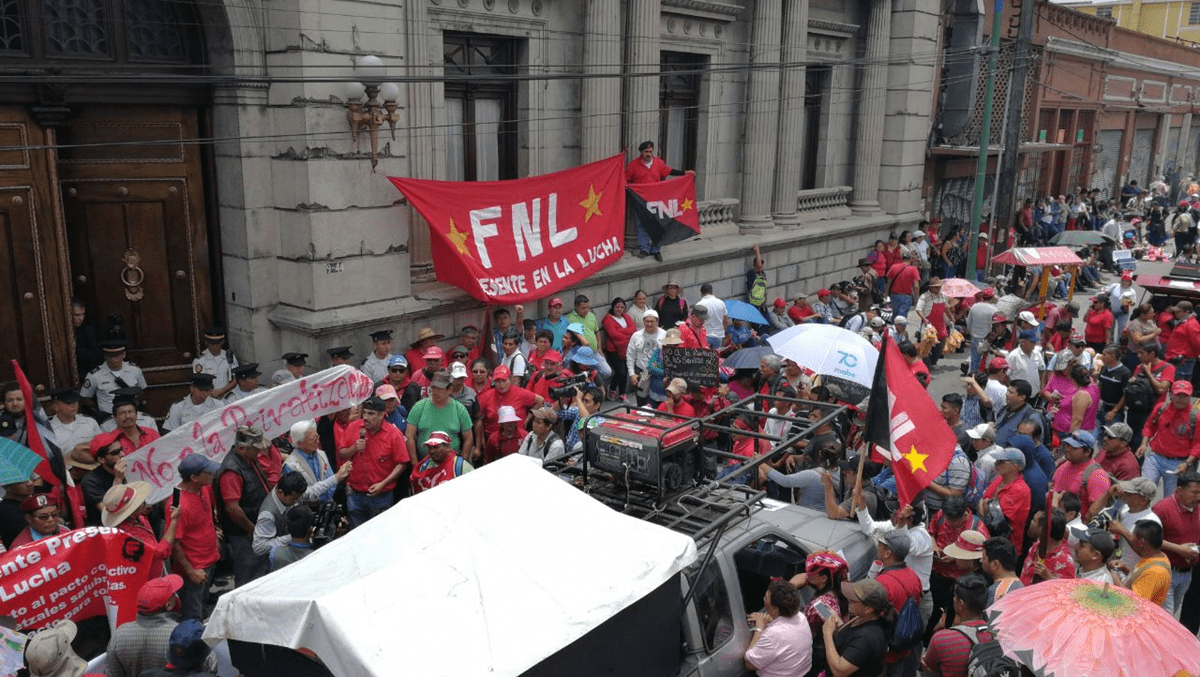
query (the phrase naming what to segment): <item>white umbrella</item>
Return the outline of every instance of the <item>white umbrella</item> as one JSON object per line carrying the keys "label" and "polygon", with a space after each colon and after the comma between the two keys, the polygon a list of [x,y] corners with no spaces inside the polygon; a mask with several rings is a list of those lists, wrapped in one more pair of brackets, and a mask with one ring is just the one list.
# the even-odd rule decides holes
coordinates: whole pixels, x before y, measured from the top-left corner
{"label": "white umbrella", "polygon": [[766,339],[775,353],[815,372],[822,375],[836,377],[868,387],[872,386],[878,352],[870,342],[856,333],[833,325],[823,324],[804,324],[784,330]]}

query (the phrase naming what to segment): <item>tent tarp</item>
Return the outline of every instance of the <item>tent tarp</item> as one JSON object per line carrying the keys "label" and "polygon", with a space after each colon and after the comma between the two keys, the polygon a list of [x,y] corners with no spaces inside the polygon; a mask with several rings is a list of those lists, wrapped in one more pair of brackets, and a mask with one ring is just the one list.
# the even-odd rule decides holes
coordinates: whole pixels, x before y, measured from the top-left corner
{"label": "tent tarp", "polygon": [[696,559],[695,543],[685,535],[620,514],[543,470],[536,459],[511,456],[409,499],[297,563],[222,596],[206,629],[206,640],[231,639],[313,650],[337,677],[408,674],[426,677],[517,676],[576,640],[655,589]]}
{"label": "tent tarp", "polygon": [[993,257],[992,263],[1023,266],[1062,265],[1077,265],[1083,262],[1070,247],[1022,247],[1011,249]]}

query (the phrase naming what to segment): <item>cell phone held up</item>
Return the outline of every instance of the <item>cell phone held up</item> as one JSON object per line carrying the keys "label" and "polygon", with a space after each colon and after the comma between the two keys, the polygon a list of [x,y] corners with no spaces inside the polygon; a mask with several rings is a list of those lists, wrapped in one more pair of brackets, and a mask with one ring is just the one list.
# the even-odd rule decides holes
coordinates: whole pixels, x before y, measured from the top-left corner
{"label": "cell phone held up", "polygon": [[813,608],[823,620],[828,620],[833,614],[833,610],[828,605],[819,601],[814,603]]}

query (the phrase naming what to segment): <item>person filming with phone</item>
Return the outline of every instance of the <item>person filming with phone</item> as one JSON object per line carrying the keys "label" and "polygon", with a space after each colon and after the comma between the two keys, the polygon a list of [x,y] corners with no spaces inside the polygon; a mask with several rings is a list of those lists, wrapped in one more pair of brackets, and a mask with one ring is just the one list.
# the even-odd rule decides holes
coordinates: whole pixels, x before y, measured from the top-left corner
{"label": "person filming with phone", "polygon": [[744,655],[744,664],[748,670],[756,670],[761,677],[803,677],[810,671],[812,655],[812,635],[807,621],[800,611],[800,597],[795,586],[787,581],[775,580],[770,583],[764,597],[764,610],[752,613],[747,618],[751,634],[748,647]]}

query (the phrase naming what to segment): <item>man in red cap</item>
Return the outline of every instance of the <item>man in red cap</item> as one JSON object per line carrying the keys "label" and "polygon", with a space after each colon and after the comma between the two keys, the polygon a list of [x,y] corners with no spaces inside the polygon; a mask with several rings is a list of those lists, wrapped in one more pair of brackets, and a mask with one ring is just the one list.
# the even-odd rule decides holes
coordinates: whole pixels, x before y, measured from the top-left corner
{"label": "man in red cap", "polygon": [[1197,434],[1197,411],[1191,404],[1192,384],[1185,380],[1177,380],[1169,387],[1170,398],[1156,405],[1147,419],[1142,431],[1143,440],[1136,454],[1144,458],[1142,475],[1156,484],[1162,478],[1164,496],[1173,494],[1179,474],[1194,466],[1200,454],[1200,438]]}
{"label": "man in red cap", "polygon": [[60,500],[56,494],[34,494],[20,503],[28,526],[24,529],[13,539],[10,548],[28,544],[47,537],[68,532],[68,528],[62,524],[60,509]]}
{"label": "man in red cap", "polygon": [[549,349],[542,358],[542,368],[531,376],[527,385],[527,389],[546,400],[551,400],[548,389],[560,387],[566,379],[572,375],[570,371],[562,367],[563,357],[557,350]]}
{"label": "man in red cap", "polygon": [[[107,648],[106,661],[106,677],[139,677],[144,670],[161,668],[167,655],[171,633],[179,623],[180,598],[178,594],[183,585],[183,580],[180,576],[172,574],[167,576],[152,579],[141,586],[137,596],[138,613],[135,621],[126,623],[116,629]],[[215,671],[216,665],[215,657],[210,655],[204,666],[208,671]]]}
{"label": "man in red cap", "polygon": [[[479,441],[480,446],[484,446],[493,433],[499,431],[499,408],[503,406],[511,406],[519,418],[525,420],[530,409],[543,406],[544,401],[543,397],[512,383],[509,369],[501,365],[494,370],[491,378],[493,387],[478,397],[480,418],[475,424],[474,438]],[[477,450],[477,456],[487,450]]]}
{"label": "man in red cap", "polygon": [[435,430],[424,443],[429,455],[415,467],[410,479],[414,495],[439,485],[472,470],[472,466],[456,454],[450,444],[450,436],[443,432]]}
{"label": "man in red cap", "polygon": [[427,348],[420,354],[421,362],[414,362],[410,364],[424,364],[424,368],[416,371],[409,380],[420,388],[420,399],[428,397],[432,376],[443,368],[444,358],[444,351],[439,347],[434,345]]}

